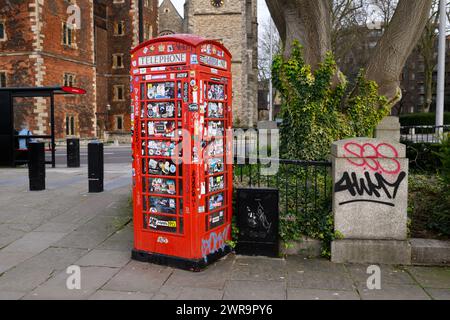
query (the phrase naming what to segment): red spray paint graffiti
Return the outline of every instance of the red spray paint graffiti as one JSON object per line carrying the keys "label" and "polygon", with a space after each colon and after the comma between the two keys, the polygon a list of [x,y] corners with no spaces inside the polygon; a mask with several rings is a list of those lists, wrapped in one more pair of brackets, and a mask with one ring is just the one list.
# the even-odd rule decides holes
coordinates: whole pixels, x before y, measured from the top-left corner
{"label": "red spray paint graffiti", "polygon": [[[375,172],[395,175],[401,173],[401,167],[400,163],[397,159],[399,156],[397,149],[391,145],[386,143],[381,143],[377,145],[370,143],[361,144],[354,142],[349,142],[344,147],[345,152],[349,155],[347,157],[348,162],[358,167],[362,167],[365,170],[369,170]],[[350,156],[356,157],[351,159]],[[381,162],[379,161],[385,159]]]}

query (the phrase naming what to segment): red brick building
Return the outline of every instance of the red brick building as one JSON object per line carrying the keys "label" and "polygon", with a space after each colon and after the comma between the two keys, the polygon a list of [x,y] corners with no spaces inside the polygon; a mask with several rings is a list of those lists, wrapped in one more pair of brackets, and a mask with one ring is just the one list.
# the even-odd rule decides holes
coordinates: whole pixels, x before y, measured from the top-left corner
{"label": "red brick building", "polygon": [[[88,93],[83,96],[66,96],[55,99],[56,110],[55,117],[57,139],[72,136],[87,138],[96,137],[103,138],[104,131],[128,134],[130,129],[129,74],[130,61],[129,54],[130,49],[139,43],[139,36],[141,40],[157,35],[157,0],[34,0],[14,1],[0,0],[0,86],[17,87],[68,85],[84,88]],[[17,128],[25,122],[35,134],[49,134],[49,102],[42,98],[16,101],[15,123]],[[72,27],[70,18],[76,12],[80,12],[76,27]],[[72,11],[67,9],[75,3],[80,11]]]}

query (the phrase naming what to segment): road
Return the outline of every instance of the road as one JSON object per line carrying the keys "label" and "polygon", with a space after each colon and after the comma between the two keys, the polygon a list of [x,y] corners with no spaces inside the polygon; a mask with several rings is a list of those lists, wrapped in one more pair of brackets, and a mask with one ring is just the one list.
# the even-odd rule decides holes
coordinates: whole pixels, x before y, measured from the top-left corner
{"label": "road", "polygon": [[[107,164],[122,164],[120,163],[128,164],[132,162],[131,155],[131,145],[116,147],[118,146],[104,146],[104,163]],[[65,146],[58,146],[56,149],[56,166],[66,165],[67,155]],[[80,149],[80,157],[81,165],[87,165],[87,158],[88,156],[87,147],[81,146]],[[47,152],[46,157],[48,161],[51,161],[50,153]]]}

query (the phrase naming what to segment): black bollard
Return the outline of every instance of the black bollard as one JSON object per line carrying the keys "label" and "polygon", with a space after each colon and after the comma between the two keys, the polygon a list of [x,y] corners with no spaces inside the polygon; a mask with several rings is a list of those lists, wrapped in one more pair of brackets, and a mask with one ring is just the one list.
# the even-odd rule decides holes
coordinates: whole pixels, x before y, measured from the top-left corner
{"label": "black bollard", "polygon": [[89,189],[89,193],[96,193],[103,192],[104,188],[103,184],[104,176],[104,158],[103,143],[97,142],[93,142],[88,144],[88,169]]}
{"label": "black bollard", "polygon": [[72,168],[79,168],[80,166],[80,143],[79,139],[67,139],[67,167]]}
{"label": "black bollard", "polygon": [[45,190],[45,147],[43,142],[30,142],[28,145],[28,159],[29,181],[29,185],[30,191],[38,191]]}

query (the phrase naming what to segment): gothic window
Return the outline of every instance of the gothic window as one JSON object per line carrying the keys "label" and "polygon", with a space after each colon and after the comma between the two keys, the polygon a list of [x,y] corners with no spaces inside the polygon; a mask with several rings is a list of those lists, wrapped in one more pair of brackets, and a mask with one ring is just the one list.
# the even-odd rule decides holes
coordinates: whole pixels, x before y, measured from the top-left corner
{"label": "gothic window", "polygon": [[0,41],[5,40],[6,40],[6,36],[5,23],[4,21],[0,21]]}
{"label": "gothic window", "polygon": [[123,36],[125,33],[125,25],[124,21],[119,21],[121,22],[116,22],[114,25],[114,34],[117,36]]}
{"label": "gothic window", "polygon": [[2,71],[0,73],[0,88],[6,87],[6,72]]}
{"label": "gothic window", "polygon": [[74,44],[74,29],[73,31],[72,27],[68,26],[66,22],[63,23],[62,38],[62,43],[67,46],[73,46]]}
{"label": "gothic window", "polygon": [[124,101],[125,99],[124,85],[115,85],[113,88],[113,97],[114,101]]}
{"label": "gothic window", "polygon": [[76,125],[75,116],[73,115],[68,114],[67,116],[66,114],[66,136],[73,136],[76,134],[76,130],[75,123]]}
{"label": "gothic window", "polygon": [[117,69],[121,68],[124,68],[123,55],[124,54],[113,54],[113,68]]}
{"label": "gothic window", "polygon": [[116,123],[116,130],[118,131],[122,131],[123,129],[123,115],[119,115],[115,116],[116,120],[115,125]]}
{"label": "gothic window", "polygon": [[69,87],[73,87],[75,84],[75,76],[74,74],[66,73],[64,74],[63,85]]}

